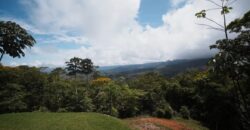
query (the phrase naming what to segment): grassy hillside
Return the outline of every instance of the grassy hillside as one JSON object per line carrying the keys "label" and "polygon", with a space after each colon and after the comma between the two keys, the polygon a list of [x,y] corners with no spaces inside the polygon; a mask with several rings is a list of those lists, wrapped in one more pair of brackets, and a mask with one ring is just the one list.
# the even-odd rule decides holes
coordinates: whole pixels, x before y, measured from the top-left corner
{"label": "grassy hillside", "polygon": [[119,130],[129,130],[129,128],[120,120],[116,118],[101,114],[93,113],[43,113],[36,112],[32,113],[22,113],[8,114],[4,114],[0,115],[0,130]]}

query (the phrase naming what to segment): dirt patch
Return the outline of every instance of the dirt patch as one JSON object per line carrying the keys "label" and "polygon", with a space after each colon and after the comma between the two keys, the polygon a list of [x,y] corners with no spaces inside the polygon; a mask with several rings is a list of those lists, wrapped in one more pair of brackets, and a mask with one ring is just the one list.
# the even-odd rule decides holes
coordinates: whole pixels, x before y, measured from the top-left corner
{"label": "dirt patch", "polygon": [[129,124],[133,126],[131,127],[141,130],[193,130],[191,129],[186,127],[185,125],[178,122],[174,120],[163,119],[159,118],[147,117],[145,118],[138,118],[128,119]]}

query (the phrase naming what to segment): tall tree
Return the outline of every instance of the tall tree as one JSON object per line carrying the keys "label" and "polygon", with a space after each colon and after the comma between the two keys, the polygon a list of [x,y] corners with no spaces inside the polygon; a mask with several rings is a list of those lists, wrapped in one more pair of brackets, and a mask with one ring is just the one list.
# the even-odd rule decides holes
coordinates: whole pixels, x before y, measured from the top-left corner
{"label": "tall tree", "polygon": [[80,64],[81,68],[81,73],[85,74],[87,77],[87,83],[89,79],[88,80],[89,76],[88,78],[89,74],[91,74],[94,70],[94,66],[92,61],[90,60],[92,59],[87,58],[80,61],[82,62]]}
{"label": "tall tree", "polygon": [[28,47],[32,47],[36,42],[34,38],[23,28],[19,25],[14,22],[8,21],[0,21],[0,59],[0,63],[2,59],[4,54],[7,54],[14,58],[17,57],[25,56],[24,49]]}
{"label": "tall tree", "polygon": [[[218,0],[219,2],[212,0],[204,0],[209,2],[213,4],[214,4],[215,7],[213,8],[206,9],[202,10],[194,15],[198,18],[203,18],[209,21],[214,24],[216,25],[214,26],[215,25],[202,24],[198,24],[201,25],[206,26],[210,29],[218,30],[219,31],[223,31],[225,34],[225,38],[228,39],[228,34],[227,25],[226,14],[230,13],[230,10],[232,10],[232,7],[230,7],[233,3],[237,1],[238,0]],[[223,24],[217,22],[213,19],[207,16],[207,12],[209,11],[213,11],[214,10],[220,10],[220,12],[223,17]]]}
{"label": "tall tree", "polygon": [[[68,70],[68,75],[74,75],[75,81],[77,77],[77,74],[81,72],[81,63],[82,59],[77,57],[74,57],[69,60],[71,61],[66,62],[66,70]],[[76,100],[78,103],[78,89],[76,85],[75,90],[76,96],[77,96]]]}
{"label": "tall tree", "polygon": [[68,71],[68,75],[73,75],[75,78],[76,80],[77,73],[80,73],[81,71],[81,63],[82,59],[77,57],[75,57],[71,58],[67,63],[66,61],[66,67],[67,65],[66,70]]}
{"label": "tall tree", "polygon": [[229,76],[232,79],[233,85],[235,89],[235,97],[237,101],[236,104],[238,105],[240,113],[241,113],[244,124],[243,125],[247,128],[245,129],[250,129],[250,92],[249,88],[250,74],[250,22],[250,11],[248,11],[244,16],[244,17],[240,19],[236,19],[235,21],[231,22],[227,28],[232,32],[238,33],[237,37],[233,39],[228,39],[218,40],[215,44],[210,47],[212,48],[219,49],[219,53],[214,56],[213,61],[211,64],[213,68],[213,70],[217,73]]}

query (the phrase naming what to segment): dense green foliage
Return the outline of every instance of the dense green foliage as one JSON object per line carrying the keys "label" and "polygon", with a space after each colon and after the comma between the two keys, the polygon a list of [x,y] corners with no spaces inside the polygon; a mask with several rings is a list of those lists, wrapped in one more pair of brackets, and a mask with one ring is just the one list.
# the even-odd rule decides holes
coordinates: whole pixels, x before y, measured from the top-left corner
{"label": "dense green foliage", "polygon": [[4,114],[0,115],[0,130],[130,130],[130,129],[125,123],[118,119],[107,115],[105,115],[94,113],[46,113],[35,112],[31,113],[27,113],[9,114]]}
{"label": "dense green foliage", "polygon": [[[165,78],[159,74],[153,72],[130,79],[119,78],[115,80],[100,77],[92,80],[89,86],[85,80],[79,80],[69,79],[61,73],[54,71],[48,74],[40,72],[38,68],[23,66],[18,67],[0,67],[0,84],[1,88],[0,99],[0,113],[34,111],[68,112],[72,111],[77,112],[94,112],[103,113],[119,117],[132,117],[138,115],[149,115],[166,118],[180,115],[187,119],[189,113],[191,118],[199,120],[212,129],[220,128],[221,129],[241,129],[241,115],[238,110],[238,107],[234,103],[235,99],[233,94],[234,90],[233,84],[230,78],[222,77],[208,71],[191,70],[171,78]],[[247,82],[245,82],[243,85],[247,86]],[[76,93],[76,87],[79,92]]]}
{"label": "dense green foliage", "polygon": [[[219,51],[210,61],[207,69],[188,70],[172,77],[166,77],[156,72],[150,72],[128,78],[118,77],[111,79],[101,75],[95,71],[92,61],[89,59],[72,58],[67,64],[66,70],[58,67],[49,73],[43,73],[40,68],[24,66],[12,67],[0,66],[0,113],[41,111],[60,112],[95,112],[102,113],[121,118],[137,116],[138,115],[147,115],[165,118],[170,118],[180,116],[187,119],[192,118],[200,121],[212,130],[250,130],[250,90],[249,86],[250,76],[250,47],[250,37],[249,22],[250,14],[248,11],[245,16],[232,22],[229,26],[224,28],[226,39],[218,40],[211,48]],[[233,39],[227,38],[227,29],[238,35]],[[222,15],[225,16],[229,11],[229,7],[225,8],[222,4]],[[206,12],[202,11],[196,16],[206,18]],[[81,74],[91,77],[90,82],[83,79]],[[3,121],[11,120],[7,116],[3,115]],[[26,122],[29,126],[33,122]],[[96,124],[90,126],[96,128]],[[75,78],[70,78],[72,74]],[[42,126],[41,129],[47,129]],[[38,114],[42,119],[43,116]]]}
{"label": "dense green foliage", "polygon": [[185,119],[189,119],[190,117],[190,112],[186,106],[182,106],[179,111],[180,111],[181,116]]}
{"label": "dense green foliage", "polygon": [[[244,16],[233,21],[227,26],[226,14],[230,13],[232,9],[231,4],[235,2],[230,0],[221,0],[219,4],[212,0],[206,0],[220,8],[214,8],[203,10],[195,14],[199,18],[203,18],[211,22],[216,24],[216,27],[206,24],[200,24],[207,26],[211,29],[219,30],[220,31],[224,31],[225,35],[225,39],[218,40],[215,44],[210,46],[211,49],[216,49],[219,51],[213,58],[210,62],[211,72],[215,74],[219,78],[216,80],[224,80],[229,82],[219,82],[223,84],[214,84],[214,86],[220,86],[224,87],[223,92],[222,90],[218,96],[224,95],[226,99],[222,100],[224,104],[217,104],[222,106],[227,105],[231,109],[227,109],[220,108],[220,110],[225,110],[221,112],[228,112],[228,115],[231,114],[228,118],[229,121],[224,124],[218,124],[218,122],[215,122],[215,126],[211,121],[211,126],[214,126],[214,130],[215,129],[250,129],[250,93],[249,89],[250,73],[250,28],[250,10]],[[223,25],[208,17],[206,12],[213,10],[220,10],[221,14],[223,17]],[[236,37],[232,39],[228,37],[228,31],[235,33]],[[227,125],[232,127],[227,127],[226,128],[226,123],[230,123],[230,125]],[[225,102],[226,100],[228,98],[229,102]],[[212,81],[216,81],[214,78]]]}
{"label": "dense green foliage", "polygon": [[210,64],[212,65],[213,72],[222,77],[229,77],[232,82],[233,89],[232,96],[233,94],[234,105],[236,105],[238,113],[240,114],[240,118],[243,129],[250,129],[250,93],[249,89],[250,73],[250,28],[250,10],[242,17],[244,18],[237,19],[231,23],[227,27],[230,31],[238,34],[236,38],[232,39],[226,39],[218,40],[215,44],[210,47],[213,48],[219,49],[219,53],[214,56],[213,60]]}
{"label": "dense green foliage", "polygon": [[28,47],[32,47],[36,42],[34,38],[23,28],[19,25],[14,22],[8,21],[0,21],[0,63],[2,59],[4,54],[7,54],[14,58],[17,57],[21,58],[20,57],[25,55],[24,50],[24,49]]}

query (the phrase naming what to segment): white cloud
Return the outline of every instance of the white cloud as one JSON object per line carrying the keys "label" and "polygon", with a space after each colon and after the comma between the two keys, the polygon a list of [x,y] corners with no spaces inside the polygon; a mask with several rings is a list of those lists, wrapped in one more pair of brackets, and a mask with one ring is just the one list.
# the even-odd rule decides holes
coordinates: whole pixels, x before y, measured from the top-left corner
{"label": "white cloud", "polygon": [[[72,43],[83,43],[87,42],[91,44],[91,46],[87,48],[83,46],[77,49],[66,49],[54,48],[56,53],[51,53],[51,49],[37,48],[32,50],[31,54],[47,58],[40,58],[39,62],[28,64],[46,64],[61,65],[70,58],[74,56],[78,56],[83,58],[88,57],[94,60],[94,64],[101,65],[130,64],[157,61],[162,61],[171,59],[192,58],[197,58],[213,54],[209,49],[209,45],[213,44],[218,39],[223,37],[223,33],[207,29],[196,24],[196,23],[205,21],[197,20],[194,14],[202,9],[212,7],[212,4],[207,3],[206,1],[194,0],[187,0],[186,4],[182,7],[173,9],[162,16],[162,19],[164,23],[162,26],[155,28],[149,26],[145,27],[141,26],[136,20],[139,10],[140,0],[105,0],[105,2],[100,0],[27,0],[23,3],[29,11],[30,18],[34,26],[43,32],[55,34],[56,40],[60,41],[60,40]],[[248,5],[250,4],[250,0],[242,0],[236,3],[233,13],[228,16],[229,21],[241,15],[249,9]],[[217,12],[211,12],[207,14],[219,22],[222,22],[221,15]],[[172,0],[173,5],[177,5],[184,0]],[[67,35],[73,32],[77,32],[77,36]]]}
{"label": "white cloud", "polygon": [[173,5],[175,7],[184,2],[188,0],[171,0],[172,7]]}

